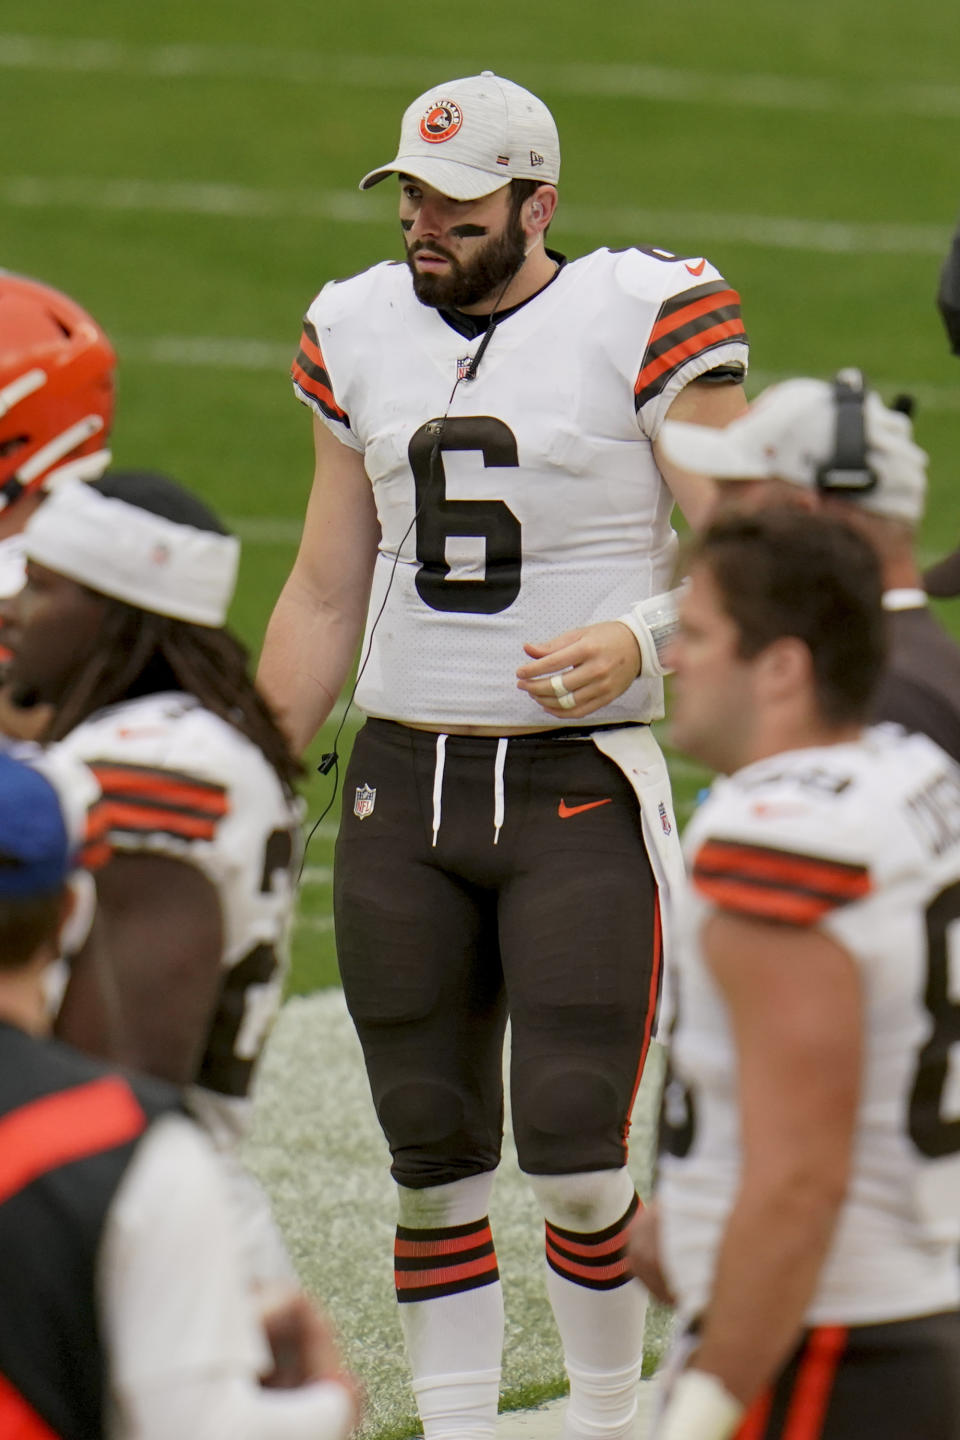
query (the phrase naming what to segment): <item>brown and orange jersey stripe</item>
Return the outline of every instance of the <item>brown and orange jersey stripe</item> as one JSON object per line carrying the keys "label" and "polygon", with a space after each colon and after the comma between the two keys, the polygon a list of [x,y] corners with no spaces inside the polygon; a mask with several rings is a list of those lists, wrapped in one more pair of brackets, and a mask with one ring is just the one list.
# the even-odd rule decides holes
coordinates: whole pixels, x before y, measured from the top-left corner
{"label": "brown and orange jersey stripe", "polygon": [[185,840],[213,841],[217,825],[231,810],[225,786],[173,771],[97,758],[88,763],[101,786],[102,798],[95,809],[99,838],[122,844],[125,838],[161,833]]}
{"label": "brown and orange jersey stripe", "polygon": [[692,875],[694,887],[717,907],[756,918],[768,919],[801,926],[813,925],[829,911],[865,897],[872,890],[869,869],[864,865],[728,839],[711,838],[702,845],[694,858]]}
{"label": "brown and orange jersey stripe", "polygon": [[325,416],[340,423],[349,428],[349,417],[337,403],[314,325],[305,318],[300,346],[291,367],[291,374],[295,388],[306,402],[315,408],[319,408]]}
{"label": "brown and orange jersey stripe", "polygon": [[142,1133],[148,1121],[135,1094],[120,1076],[107,1076],[33,1100],[0,1119],[0,1204],[50,1170],[130,1142]]}
{"label": "brown and orange jersey stripe", "polygon": [[745,342],[747,338],[741,315],[739,294],[723,280],[716,280],[672,296],[664,302],[652,330],[635,385],[635,407],[637,412],[650,400],[662,392],[673,375],[691,359],[721,345],[737,340]]}
{"label": "brown and orange jersey stripe", "polygon": [[2,1374],[0,1374],[0,1434],[20,1440],[60,1440],[59,1436],[46,1423],[36,1411]]}
{"label": "brown and orange jersey stripe", "polygon": [[84,827],[84,831],[78,858],[81,867],[90,871],[99,870],[108,860],[112,852],[109,839],[110,825],[110,813],[101,796],[88,807]]}

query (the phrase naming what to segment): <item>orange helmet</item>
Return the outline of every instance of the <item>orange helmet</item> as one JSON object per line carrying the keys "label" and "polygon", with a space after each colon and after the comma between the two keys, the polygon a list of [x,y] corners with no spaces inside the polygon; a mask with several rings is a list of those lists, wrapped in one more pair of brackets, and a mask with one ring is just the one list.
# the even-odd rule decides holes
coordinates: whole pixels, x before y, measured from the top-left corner
{"label": "orange helmet", "polygon": [[80,478],[96,478],[110,460],[106,444],[113,416],[115,352],[103,331],[88,313],[66,295],[38,281],[0,270],[0,510],[12,504],[22,495],[42,487],[54,475],[74,474]]}

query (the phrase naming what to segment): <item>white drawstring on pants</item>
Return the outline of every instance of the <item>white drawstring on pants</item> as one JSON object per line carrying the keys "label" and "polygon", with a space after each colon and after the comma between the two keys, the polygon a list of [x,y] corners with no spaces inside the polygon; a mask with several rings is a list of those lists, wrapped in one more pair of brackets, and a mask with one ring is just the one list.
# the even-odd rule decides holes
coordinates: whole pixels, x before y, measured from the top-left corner
{"label": "white drawstring on pants", "polygon": [[445,757],[447,734],[441,733],[437,737],[434,780],[433,787],[433,810],[432,847],[436,846],[441,821],[442,803],[442,786],[445,763]]}
{"label": "white drawstring on pants", "polygon": [[[500,831],[505,820],[505,804],[504,773],[508,742],[508,737],[498,737],[494,766],[494,844],[498,844]],[[442,795],[447,735],[441,732],[437,735],[432,800],[433,811],[432,826],[432,848],[436,848],[442,815]]]}
{"label": "white drawstring on pants", "polygon": [[503,824],[505,813],[504,770],[508,741],[506,737],[499,737],[495,759],[494,776],[494,846],[498,843],[500,830]]}

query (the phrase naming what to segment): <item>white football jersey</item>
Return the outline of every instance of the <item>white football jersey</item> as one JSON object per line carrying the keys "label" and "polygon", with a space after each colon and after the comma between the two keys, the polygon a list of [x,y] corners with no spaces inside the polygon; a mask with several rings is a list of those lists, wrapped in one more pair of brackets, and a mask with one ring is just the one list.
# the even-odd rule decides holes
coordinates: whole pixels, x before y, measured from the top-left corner
{"label": "white football jersey", "polygon": [[[485,338],[466,339],[415,297],[406,263],[383,263],[349,280],[327,284],[308,311],[293,374],[296,392],[344,443],[361,453],[374,491],[382,535],[372,589],[364,650],[382,606],[356,701],[369,714],[402,721],[511,727],[543,723],[543,712],[516,686],[515,671],[526,660],[522,644],[616,616],[671,584],[677,540],[669,522],[673,502],[653,459],[651,444],[674,397],[690,381],[722,364],[745,368],[747,349],[738,296],[709,264],[654,251],[603,249],[565,265],[548,286],[498,324],[472,380],[465,373]],[[599,723],[652,720],[662,715],[662,681],[643,678],[590,719]]]}
{"label": "white football jersey", "polygon": [[716,784],[684,836],[690,882],[678,913],[674,972],[678,1007],[664,1104],[664,1153],[659,1187],[666,1271],[687,1316],[702,1311],[709,1297],[717,1249],[737,1190],[740,1162],[735,1052],[724,1002],[703,957],[698,937],[714,909],[820,929],[844,947],[859,965],[864,993],[864,1062],[851,1176],[836,1230],[807,1318],[809,1324],[870,1324],[956,1307],[960,1295],[956,1253],[960,1213],[960,770],[928,738],[878,726],[853,743],[801,750],[765,759]]}
{"label": "white football jersey", "polygon": [[254,743],[185,693],[162,693],[123,702],[92,715],[54,747],[87,763],[103,793],[96,813],[113,852],[154,852],[195,864],[215,886],[221,902],[224,931],[222,991],[197,1079],[202,1091],[197,1107],[216,1138],[228,1143],[242,1130],[248,1117],[251,1074],[279,1004],[288,958],[288,939],[300,850],[301,802],[286,793],[274,769]]}

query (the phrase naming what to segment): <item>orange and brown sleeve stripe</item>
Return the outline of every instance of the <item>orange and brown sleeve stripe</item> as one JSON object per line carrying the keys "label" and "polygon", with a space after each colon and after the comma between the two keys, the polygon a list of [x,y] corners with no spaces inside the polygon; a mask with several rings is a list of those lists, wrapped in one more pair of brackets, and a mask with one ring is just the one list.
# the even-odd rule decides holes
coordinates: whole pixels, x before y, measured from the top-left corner
{"label": "orange and brown sleeve stripe", "polygon": [[102,798],[99,798],[88,807],[84,829],[84,833],[79,855],[79,863],[85,870],[94,871],[106,864],[112,853],[109,837],[110,825],[110,817],[108,809]]}
{"label": "orange and brown sleeve stripe", "polygon": [[229,813],[230,805],[226,787],[177,772],[104,760],[92,760],[89,764],[101,787],[102,797],[96,808],[96,822],[102,843],[121,844],[132,836],[163,834],[186,840],[213,840],[218,822]]}
{"label": "orange and brown sleeve stripe", "polygon": [[732,341],[746,342],[747,338],[741,315],[740,296],[724,280],[717,280],[689,290],[665,300],[654,325],[635,385],[635,407],[637,411],[665,389],[671,377],[693,358]]}
{"label": "orange and brown sleeve stripe", "polygon": [[716,837],[708,840],[699,848],[693,863],[692,875],[694,887],[717,907],[756,918],[768,919],[800,926],[813,925],[830,911],[863,898],[872,890],[867,866]]}
{"label": "orange and brown sleeve stripe", "polygon": [[349,427],[349,418],[345,411],[338,405],[334,396],[329,374],[320,348],[316,329],[310,321],[305,319],[299,349],[290,368],[295,390],[304,402],[327,417]]}
{"label": "orange and brown sleeve stripe", "polygon": [[0,1119],[0,1204],[52,1169],[128,1143],[142,1133],[146,1125],[146,1117],[135,1095],[126,1082],[118,1076],[107,1076],[30,1102]]}
{"label": "orange and brown sleeve stripe", "polygon": [[4,1376],[0,1373],[0,1434],[10,1440],[61,1440],[57,1434]]}
{"label": "orange and brown sleeve stripe", "polygon": [[499,1281],[499,1271],[488,1217],[457,1226],[432,1229],[413,1229],[398,1225],[396,1233],[394,1267],[397,1300],[402,1303],[433,1299],[466,1291]]}
{"label": "orange and brown sleeve stripe", "polygon": [[545,1246],[547,1264],[561,1277],[584,1288],[595,1290],[609,1290],[626,1284],[632,1277],[627,1268],[627,1234],[630,1224],[640,1205],[639,1198],[636,1193],[622,1218],[600,1231],[587,1233],[566,1230],[545,1221]]}

